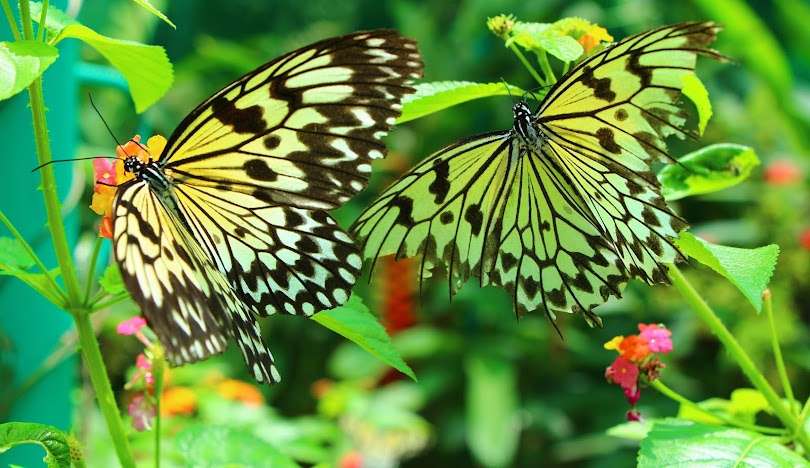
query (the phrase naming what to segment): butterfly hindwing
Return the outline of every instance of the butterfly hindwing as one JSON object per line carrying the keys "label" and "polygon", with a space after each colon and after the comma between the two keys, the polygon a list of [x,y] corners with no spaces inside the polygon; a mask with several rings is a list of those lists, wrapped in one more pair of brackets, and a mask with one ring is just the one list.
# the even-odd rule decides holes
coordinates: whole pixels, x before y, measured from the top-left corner
{"label": "butterfly hindwing", "polygon": [[276,381],[280,379],[271,355],[262,342],[257,323],[251,312],[236,296],[222,273],[214,268],[201,249],[189,235],[183,223],[150,188],[146,182],[133,181],[119,188],[116,196],[113,231],[114,254],[125,284],[164,347],[169,362],[176,365],[197,361],[223,351],[227,344],[227,337],[233,337],[239,346],[249,367],[258,381]]}
{"label": "butterfly hindwing", "polygon": [[176,188],[180,207],[189,223],[193,235],[209,253],[213,253],[213,259],[219,270],[225,273],[242,301],[258,313],[263,315],[277,311],[308,316],[316,312],[338,306],[347,300],[361,267],[361,259],[351,237],[324,211],[278,205],[270,206],[254,197],[236,192],[231,193],[211,187],[181,185]]}

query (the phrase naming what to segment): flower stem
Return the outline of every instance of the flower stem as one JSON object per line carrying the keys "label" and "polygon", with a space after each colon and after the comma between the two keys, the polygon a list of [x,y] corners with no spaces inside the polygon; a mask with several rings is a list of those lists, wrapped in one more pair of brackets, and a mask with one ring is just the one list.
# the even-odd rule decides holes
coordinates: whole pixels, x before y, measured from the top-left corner
{"label": "flower stem", "polygon": [[[43,194],[45,201],[47,223],[52,239],[54,249],[66,290],[68,309],[79,304],[79,284],[66,235],[52,166],[48,165],[40,170]],[[32,116],[38,163],[41,165],[49,163],[52,159],[47,126],[41,76],[32,82],[28,89],[29,93],[29,100]],[[20,12],[22,20],[24,37],[28,40],[34,39],[30,15],[30,8],[28,0],[22,0],[20,4]]]}
{"label": "flower stem", "polygon": [[44,41],[45,36],[46,24],[46,20],[49,7],[49,0],[43,0],[41,7],[40,19],[39,20],[36,41]]}
{"label": "flower stem", "polygon": [[77,328],[81,352],[93,386],[99,406],[104,417],[114,445],[119,461],[124,468],[134,468],[135,465],[124,428],[107,375],[106,370],[90,319],[86,309],[73,312]]}
{"label": "flower stem", "polygon": [[750,357],[715,313],[686,279],[675,265],[670,265],[669,276],[673,284],[693,310],[724,346],[726,350],[737,363],[750,382],[756,387],[768,402],[774,413],[789,430],[794,434],[797,441],[804,449],[805,454],[810,454],[810,438],[800,425],[798,420],[786,407],[778,395],[755,365]]}
{"label": "flower stem", "polygon": [[524,66],[529,72],[532,77],[542,86],[546,86],[547,84],[529,62],[524,55],[513,42],[509,47],[516,55],[521,62]]}
{"label": "flower stem", "polygon": [[165,361],[162,348],[158,345],[153,347],[153,366],[152,364],[155,387],[156,409],[155,424],[155,447],[154,451],[155,455],[154,462],[155,468],[160,468],[161,436],[161,405],[163,381],[165,365]]}
{"label": "flower stem", "polygon": [[111,306],[125,301],[130,298],[129,292],[124,292],[116,295],[105,301],[101,302],[101,301],[106,295],[94,302],[91,302],[90,307],[91,312],[95,312],[97,311]]}
{"label": "flower stem", "polygon": [[728,425],[735,426],[752,431],[759,432],[764,434],[783,435],[787,432],[784,429],[763,426],[751,424],[731,418],[719,413],[715,413],[705,409],[664,384],[660,379],[656,379],[649,384],[662,394],[684,406],[686,406],[693,410],[721,421]]}
{"label": "flower stem", "polygon": [[18,28],[15,22],[14,16],[9,3],[8,4],[8,0],[0,0],[4,14],[6,18],[13,37],[15,41],[21,40],[21,36]]}
{"label": "flower stem", "polygon": [[539,63],[543,72],[546,77],[546,83],[555,83],[557,79],[549,63],[547,53],[541,49],[536,54]]}
{"label": "flower stem", "polygon": [[769,323],[771,334],[771,339],[774,357],[776,363],[777,369],[785,395],[788,401],[790,411],[795,415],[796,411],[794,403],[795,399],[791,384],[788,377],[779,342],[773,315],[772,295],[771,290],[767,289],[762,293],[763,303],[763,307]]}

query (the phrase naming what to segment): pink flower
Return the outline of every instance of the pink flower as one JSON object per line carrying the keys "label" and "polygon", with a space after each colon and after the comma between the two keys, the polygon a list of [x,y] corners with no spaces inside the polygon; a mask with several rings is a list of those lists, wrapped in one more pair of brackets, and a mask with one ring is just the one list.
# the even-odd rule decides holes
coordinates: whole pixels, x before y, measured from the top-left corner
{"label": "pink flower", "polygon": [[671,339],[671,332],[666,328],[658,324],[643,324],[639,323],[638,327],[640,331],[640,337],[646,340],[650,351],[658,353],[669,353],[674,348]]}
{"label": "pink flower", "polygon": [[132,419],[132,425],[135,430],[141,432],[151,429],[153,421],[156,415],[156,408],[149,398],[142,394],[136,394],[130,401],[128,408],[128,412]]}
{"label": "pink flower", "polygon": [[623,388],[624,394],[628,402],[631,406],[635,406],[640,398],[640,389],[637,385],[631,388]]}
{"label": "pink flower", "polygon": [[115,185],[116,183],[116,159],[93,159],[93,166],[96,183]]}
{"label": "pink flower", "polygon": [[624,389],[634,389],[637,385],[637,381],[639,373],[639,368],[631,361],[621,356],[616,358],[612,364],[605,370],[605,376],[609,382],[614,383],[620,386]]}
{"label": "pink flower", "polygon": [[139,316],[136,316],[124,321],[120,323],[117,327],[117,333],[121,335],[128,336],[134,335],[138,333],[146,324],[145,319]]}
{"label": "pink flower", "polygon": [[133,376],[133,381],[137,380],[141,374],[144,376],[145,381],[148,385],[152,385],[154,381],[154,377],[151,371],[152,367],[151,361],[141,352],[136,358],[136,366],[138,370],[135,376]]}
{"label": "pink flower", "polygon": [[634,409],[632,409],[627,411],[626,416],[627,421],[632,422],[640,422],[643,420],[639,411]]}

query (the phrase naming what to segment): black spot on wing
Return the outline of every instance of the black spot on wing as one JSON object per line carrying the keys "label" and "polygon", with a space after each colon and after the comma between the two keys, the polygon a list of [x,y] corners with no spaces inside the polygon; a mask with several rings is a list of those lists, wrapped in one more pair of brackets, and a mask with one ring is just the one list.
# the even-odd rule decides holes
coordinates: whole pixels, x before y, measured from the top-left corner
{"label": "black spot on wing", "polygon": [[473,235],[479,235],[481,231],[483,220],[483,214],[480,208],[477,204],[471,204],[467,209],[465,213],[465,219],[471,226],[471,230]]}
{"label": "black spot on wing", "polygon": [[250,159],[245,162],[243,166],[248,176],[256,180],[269,181],[276,181],[279,175],[271,169],[263,159]]}
{"label": "black spot on wing", "polygon": [[596,78],[593,69],[589,66],[583,67],[580,79],[581,83],[590,88],[593,89],[595,97],[602,99],[608,102],[614,101],[616,97],[616,93],[611,88],[611,78]]}
{"label": "black spot on wing", "polygon": [[435,178],[428,188],[430,193],[434,194],[434,201],[437,205],[443,203],[450,189],[449,174],[449,161],[443,158],[439,158],[434,162],[433,171]]}
{"label": "black spot on wing", "polygon": [[213,115],[224,124],[232,126],[234,132],[239,133],[249,133],[253,134],[263,132],[266,128],[266,124],[263,119],[263,109],[257,105],[250,106],[243,109],[237,108],[233,103],[223,96],[217,96],[211,103],[211,107]]}

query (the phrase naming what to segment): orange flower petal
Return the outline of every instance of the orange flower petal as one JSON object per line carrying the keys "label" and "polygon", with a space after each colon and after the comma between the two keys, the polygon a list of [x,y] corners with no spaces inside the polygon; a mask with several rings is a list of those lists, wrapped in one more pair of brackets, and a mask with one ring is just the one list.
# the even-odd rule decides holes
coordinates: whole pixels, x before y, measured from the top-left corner
{"label": "orange flower petal", "polygon": [[190,388],[178,386],[166,389],[163,393],[161,400],[161,414],[167,416],[193,413],[196,409],[198,404],[197,396]]}

